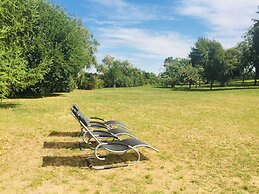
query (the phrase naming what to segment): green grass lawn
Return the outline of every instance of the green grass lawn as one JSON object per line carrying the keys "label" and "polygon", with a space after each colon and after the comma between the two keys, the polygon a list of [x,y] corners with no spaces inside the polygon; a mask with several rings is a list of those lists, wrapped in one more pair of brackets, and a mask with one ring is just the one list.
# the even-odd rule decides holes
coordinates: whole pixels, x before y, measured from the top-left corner
{"label": "green grass lawn", "polygon": [[[100,89],[101,90],[84,91],[76,90],[71,93],[42,98],[13,99],[3,100],[0,106],[0,193],[259,193],[259,89],[248,89],[184,91],[161,88],[141,87],[135,88]],[[156,153],[150,149],[140,148],[141,153],[145,156],[145,160],[134,166],[124,168],[99,171],[90,170],[84,163],[85,157],[91,155],[92,151],[80,151],[76,146],[81,139],[74,136],[66,136],[57,134],[75,134],[80,131],[80,126],[71,115],[69,109],[70,105],[76,103],[86,115],[97,116],[121,121],[130,127],[130,131],[144,141],[159,149],[161,153]]]}

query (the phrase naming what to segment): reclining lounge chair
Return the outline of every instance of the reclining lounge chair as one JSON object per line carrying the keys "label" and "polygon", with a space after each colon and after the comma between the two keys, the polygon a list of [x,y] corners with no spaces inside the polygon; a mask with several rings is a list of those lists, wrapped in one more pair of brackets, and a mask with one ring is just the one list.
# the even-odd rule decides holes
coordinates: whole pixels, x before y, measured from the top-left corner
{"label": "reclining lounge chair", "polygon": [[79,121],[82,127],[88,132],[91,137],[92,138],[96,140],[97,145],[94,150],[94,154],[97,159],[100,160],[105,160],[105,157],[99,156],[98,154],[98,150],[102,148],[103,149],[105,150],[113,153],[124,154],[129,151],[132,150],[136,153],[137,157],[135,161],[130,163],[118,164],[113,165],[93,166],[91,163],[91,159],[93,159],[93,157],[88,157],[87,160],[88,164],[90,168],[98,170],[107,169],[113,168],[124,167],[137,164],[140,160],[140,152],[136,149],[139,147],[145,147],[150,148],[158,152],[159,152],[159,150],[145,143],[138,139],[130,138],[125,139],[116,141],[107,142],[103,142],[94,135],[93,131],[90,130],[87,125],[89,124],[87,122],[83,117],[79,116]]}
{"label": "reclining lounge chair", "polygon": [[[120,136],[124,135],[129,136],[135,139],[137,139],[133,134],[124,129],[118,128],[112,128],[108,127],[104,124],[99,122],[92,122],[87,119],[78,109],[75,109],[72,105],[71,109],[71,113],[78,122],[80,123],[80,119],[83,119],[85,124],[95,137],[99,139],[105,139],[120,140]],[[95,149],[96,148],[91,145],[92,144],[91,140],[95,140],[89,133],[89,131],[85,130],[85,128],[81,126],[81,131],[79,136],[82,137],[84,143],[85,142],[91,149]],[[100,129],[101,128],[105,130],[91,130],[91,128],[96,128]],[[83,150],[81,143],[79,145],[81,150]]]}

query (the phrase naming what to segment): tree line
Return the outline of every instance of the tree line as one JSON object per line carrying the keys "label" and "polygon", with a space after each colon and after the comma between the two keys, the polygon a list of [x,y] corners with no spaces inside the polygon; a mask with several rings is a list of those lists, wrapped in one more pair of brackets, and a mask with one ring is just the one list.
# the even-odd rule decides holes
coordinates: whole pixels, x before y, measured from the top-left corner
{"label": "tree line", "polygon": [[127,60],[122,60],[116,59],[113,57],[108,55],[104,57],[104,58],[101,64],[97,64],[96,66],[97,73],[89,73],[85,71],[81,71],[77,80],[79,89],[91,89],[107,87],[114,87],[112,88],[121,87],[132,87],[141,86],[147,84],[154,84],[159,82],[158,78],[155,74],[150,72],[146,72],[135,67]]}
{"label": "tree line", "polygon": [[253,19],[254,23],[245,34],[244,39],[233,48],[224,49],[219,41],[209,39],[202,37],[198,39],[192,48],[188,58],[179,58],[169,57],[164,60],[165,71],[160,75],[162,84],[166,86],[174,87],[178,84],[188,84],[190,88],[193,85],[199,85],[202,81],[210,84],[210,89],[212,89],[214,83],[218,81],[222,87],[227,84],[230,79],[242,79],[243,81],[247,78],[254,78],[254,85],[256,85],[259,78],[259,20]]}

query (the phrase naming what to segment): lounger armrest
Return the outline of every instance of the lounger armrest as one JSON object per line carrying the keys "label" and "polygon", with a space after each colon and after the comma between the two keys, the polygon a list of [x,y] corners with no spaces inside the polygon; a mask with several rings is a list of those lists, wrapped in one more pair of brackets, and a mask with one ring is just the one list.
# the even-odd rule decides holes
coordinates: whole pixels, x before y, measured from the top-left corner
{"label": "lounger armrest", "polygon": [[103,123],[96,121],[90,121],[89,124],[90,127],[99,128],[104,128],[110,130],[110,127],[106,125]]}
{"label": "lounger armrest", "polygon": [[98,137],[112,137],[116,139],[119,139],[117,136],[112,133],[108,131],[100,130],[94,130],[94,132],[101,132],[102,134]]}
{"label": "lounger armrest", "polygon": [[94,117],[90,116],[89,119],[93,119],[97,120],[106,121],[103,119],[98,117]]}
{"label": "lounger armrest", "polygon": [[128,130],[128,127],[124,124],[118,121],[114,120],[108,120],[110,121],[106,121],[105,124],[108,125],[116,125],[122,127],[127,130]]}

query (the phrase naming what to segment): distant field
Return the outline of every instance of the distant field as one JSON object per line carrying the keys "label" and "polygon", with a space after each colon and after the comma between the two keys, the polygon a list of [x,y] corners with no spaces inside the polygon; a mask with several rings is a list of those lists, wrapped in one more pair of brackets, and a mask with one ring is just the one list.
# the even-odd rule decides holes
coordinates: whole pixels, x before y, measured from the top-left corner
{"label": "distant field", "polygon": [[[134,88],[100,89],[101,90],[84,91],[76,90],[72,93],[56,95],[51,97],[3,100],[0,106],[0,193],[120,193],[243,193],[259,193],[259,89],[241,89],[235,88],[211,91],[205,89],[193,91],[176,90],[161,88],[140,87]],[[88,150],[82,152],[77,147],[79,140],[76,136],[80,129],[79,125],[70,114],[69,106],[76,103],[85,114],[110,119],[115,119],[123,122],[130,127],[130,131],[144,141],[159,149],[160,154],[148,149],[141,149],[142,154],[147,158],[135,166],[124,168],[99,171],[90,170],[84,163],[84,158],[93,152]]]}

